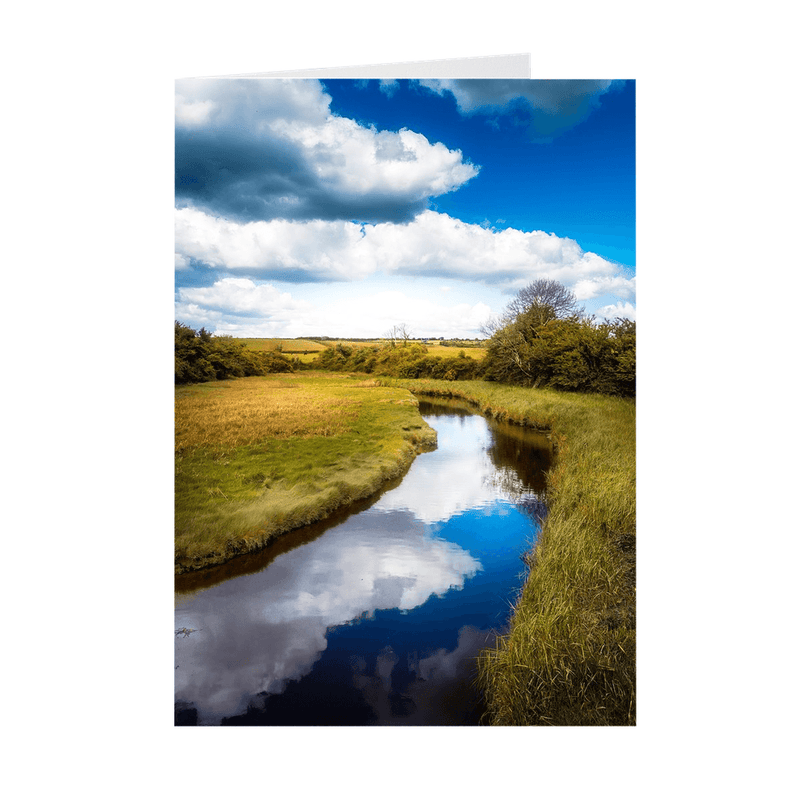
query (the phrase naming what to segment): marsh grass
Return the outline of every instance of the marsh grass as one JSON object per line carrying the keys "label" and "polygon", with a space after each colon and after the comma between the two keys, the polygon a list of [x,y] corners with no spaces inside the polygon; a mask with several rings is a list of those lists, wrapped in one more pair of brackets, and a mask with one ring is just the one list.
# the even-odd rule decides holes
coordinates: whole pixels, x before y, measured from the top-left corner
{"label": "marsh grass", "polygon": [[456,397],[469,401],[487,415],[549,430],[558,455],[548,478],[548,514],[534,550],[525,557],[532,569],[517,600],[509,627],[479,659],[480,680],[489,706],[488,721],[496,725],[633,725],[636,719],[635,551],[635,401],[594,395],[567,394],[549,390],[516,388],[478,381],[460,382],[392,380],[391,384],[409,387],[414,393]]}
{"label": "marsh grass", "polygon": [[348,376],[306,373],[301,375],[267,375],[178,388],[175,401],[175,546],[176,573],[224,562],[237,554],[257,550],[279,534],[324,518],[336,509],[369,495],[406,469],[417,452],[435,446],[435,433],[420,417],[416,402],[406,390],[379,386],[376,381],[353,379]]}

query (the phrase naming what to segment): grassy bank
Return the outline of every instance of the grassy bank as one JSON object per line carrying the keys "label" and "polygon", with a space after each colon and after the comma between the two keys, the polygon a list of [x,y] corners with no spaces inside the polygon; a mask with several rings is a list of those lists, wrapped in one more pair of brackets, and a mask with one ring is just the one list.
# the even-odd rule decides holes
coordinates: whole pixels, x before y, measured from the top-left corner
{"label": "grassy bank", "polygon": [[490,416],[550,430],[558,452],[555,466],[548,478],[548,516],[535,549],[528,558],[531,569],[513,613],[509,631],[498,638],[496,647],[482,652],[479,677],[487,695],[491,723],[501,725],[634,725],[636,717],[635,682],[635,403],[631,400],[502,386],[481,381],[462,382],[387,380],[390,385],[408,387],[415,393],[463,398]]}
{"label": "grassy bank", "polygon": [[175,567],[177,574],[223,562],[240,553],[257,550],[279,534],[324,518],[337,508],[370,495],[409,466],[416,453],[435,444],[435,433],[420,417],[415,399],[404,389],[379,386],[376,381],[321,373],[259,376],[178,387],[175,400]]}

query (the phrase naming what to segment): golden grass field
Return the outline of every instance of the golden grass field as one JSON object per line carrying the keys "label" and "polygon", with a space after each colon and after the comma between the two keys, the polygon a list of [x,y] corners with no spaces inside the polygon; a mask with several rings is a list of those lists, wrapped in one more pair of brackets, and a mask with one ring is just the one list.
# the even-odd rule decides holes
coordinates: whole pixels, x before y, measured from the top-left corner
{"label": "golden grass field", "polygon": [[175,401],[175,557],[177,573],[227,561],[237,554],[259,549],[277,535],[323,518],[338,508],[373,494],[388,480],[402,474],[417,453],[435,443],[435,432],[420,418],[416,400],[407,390],[380,386],[378,382],[319,372],[305,372],[291,375],[275,374],[176,387]]}
{"label": "golden grass field", "polygon": [[236,338],[235,341],[243,343],[250,349],[258,351],[275,351],[280,352],[292,359],[296,358],[302,363],[307,364],[311,363],[318,353],[326,349],[326,345],[312,340],[300,339],[258,338]]}
{"label": "golden grass field", "polygon": [[330,436],[346,433],[357,414],[357,399],[350,397],[329,395],[293,376],[277,374],[264,381],[253,378],[194,385],[182,388],[176,394],[175,437],[176,454],[182,455],[198,447],[227,448],[244,446],[275,438]]}

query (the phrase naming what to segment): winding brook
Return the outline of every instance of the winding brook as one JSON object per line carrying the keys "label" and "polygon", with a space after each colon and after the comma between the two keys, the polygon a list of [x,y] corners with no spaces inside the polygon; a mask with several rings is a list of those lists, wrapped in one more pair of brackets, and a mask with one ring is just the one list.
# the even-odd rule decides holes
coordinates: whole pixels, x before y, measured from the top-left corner
{"label": "winding brook", "polygon": [[547,437],[519,427],[493,422],[458,405],[420,401],[421,415],[438,432],[438,450],[418,455],[405,477],[368,502],[325,522],[287,535],[265,550],[197,575],[181,576],[176,583],[175,628],[192,632],[175,635],[175,695],[176,725],[478,725],[483,708],[473,684],[475,657],[504,627],[527,570],[521,556],[537,538],[546,471],[553,455]]}

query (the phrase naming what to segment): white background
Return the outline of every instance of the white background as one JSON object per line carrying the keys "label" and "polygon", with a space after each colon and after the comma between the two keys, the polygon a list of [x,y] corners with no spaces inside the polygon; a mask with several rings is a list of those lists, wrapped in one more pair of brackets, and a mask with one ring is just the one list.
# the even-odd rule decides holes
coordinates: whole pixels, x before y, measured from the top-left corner
{"label": "white background", "polygon": [[[795,89],[789,80],[793,45],[783,3],[760,3],[757,15],[718,3],[493,4],[340,2],[321,5],[234,2],[223,3],[87,3],[16,7],[5,12],[4,215],[12,252],[4,260],[6,451],[6,670],[7,780],[15,797],[49,797],[68,792],[87,797],[218,796],[247,790],[290,796],[369,792],[383,797],[515,791],[561,797],[785,797],[796,782],[789,771],[796,711],[794,640],[796,521],[791,514],[797,427],[791,395],[797,364],[792,326],[797,301]],[[173,81],[176,77],[255,72],[531,52],[533,78],[636,78],[638,147],[639,510],[639,717],[634,729],[360,730],[173,729],[172,707],[172,203]],[[110,670],[125,654],[128,670]]]}

